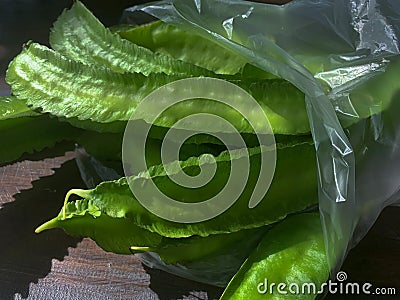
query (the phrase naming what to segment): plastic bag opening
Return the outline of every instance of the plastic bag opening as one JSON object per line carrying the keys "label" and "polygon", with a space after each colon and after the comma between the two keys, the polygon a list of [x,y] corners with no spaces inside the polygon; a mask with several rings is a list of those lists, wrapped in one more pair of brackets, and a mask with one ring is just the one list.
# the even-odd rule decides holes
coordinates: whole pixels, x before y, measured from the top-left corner
{"label": "plastic bag opening", "polygon": [[[319,204],[327,254],[332,276],[338,271],[347,253],[367,232],[383,208],[396,202],[399,197],[400,173],[395,167],[400,155],[399,144],[400,123],[393,112],[398,108],[399,94],[393,82],[397,78],[387,79],[397,70],[399,49],[398,42],[400,11],[400,4],[395,1],[323,1],[299,0],[280,6],[241,1],[183,0],[172,0],[131,7],[125,11],[123,20],[134,19],[138,12],[145,13],[163,21],[208,38],[244,57],[249,63],[290,82],[304,92],[311,133],[315,144],[318,168],[319,188]],[[374,86],[385,85],[387,90],[375,92],[369,87],[371,81]]]}

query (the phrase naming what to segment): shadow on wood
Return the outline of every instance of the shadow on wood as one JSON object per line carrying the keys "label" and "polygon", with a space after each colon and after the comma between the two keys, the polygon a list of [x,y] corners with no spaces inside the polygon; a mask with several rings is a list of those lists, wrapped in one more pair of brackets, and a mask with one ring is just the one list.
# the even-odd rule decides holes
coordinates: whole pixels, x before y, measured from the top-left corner
{"label": "shadow on wood", "polygon": [[218,287],[196,282],[173,275],[157,269],[153,269],[146,266],[143,266],[145,270],[150,276],[150,283],[149,287],[156,293],[160,300],[180,299],[184,298],[193,299],[219,299],[224,289]]}
{"label": "shadow on wood", "polygon": [[14,295],[18,293],[24,298],[28,296],[30,284],[36,282],[47,275],[51,271],[52,259],[62,260],[68,253],[68,247],[75,247],[80,240],[68,236],[59,230],[51,230],[38,235],[34,233],[34,229],[43,222],[55,216],[60,210],[66,192],[73,185],[83,185],[76,169],[74,160],[64,163],[62,168],[56,170],[54,175],[33,182],[33,188],[14,195],[15,201],[3,204],[0,210],[0,238],[1,242],[0,253],[0,299],[14,299]]}
{"label": "shadow on wood", "polygon": [[39,151],[34,151],[31,153],[26,153],[22,154],[19,158],[11,161],[3,162],[5,163],[0,163],[0,167],[6,166],[12,164],[19,162],[22,162],[26,160],[31,161],[41,161],[48,158],[52,158],[64,156],[66,151],[72,151],[75,149],[75,145],[73,142],[69,141],[61,141],[59,142],[58,142],[54,145],[49,147],[45,147],[45,148]]}

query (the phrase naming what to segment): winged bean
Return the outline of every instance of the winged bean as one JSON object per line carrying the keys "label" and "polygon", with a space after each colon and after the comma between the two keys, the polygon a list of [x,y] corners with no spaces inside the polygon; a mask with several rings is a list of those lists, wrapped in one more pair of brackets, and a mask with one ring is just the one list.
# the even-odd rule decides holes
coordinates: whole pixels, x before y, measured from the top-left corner
{"label": "winged bean", "polygon": [[[287,218],[267,232],[257,247],[250,255],[228,285],[220,299],[242,300],[249,299],[315,299],[323,283],[328,279],[329,271],[325,250],[322,229],[318,213],[307,213],[293,216]],[[307,288],[313,285],[317,287],[309,293]],[[306,287],[306,292],[302,293],[304,283]],[[287,294],[278,292],[278,284],[280,289]],[[299,293],[289,293],[294,290]]]}
{"label": "winged bean", "polygon": [[[25,49],[11,63],[8,70],[6,79],[11,86],[13,94],[22,99],[26,100],[27,104],[35,109],[40,108],[45,112],[49,112],[59,117],[76,118],[80,121],[88,120],[100,123],[104,126],[111,125],[115,133],[115,121],[128,121],[136,107],[144,97],[157,88],[183,77],[160,74],[151,74],[147,76],[137,73],[119,74],[97,66],[90,66],[70,60],[47,48],[34,43],[29,43]],[[252,95],[259,103],[268,117],[275,134],[288,134],[309,133],[308,117],[305,108],[304,95],[291,84],[283,80],[262,80],[256,81],[247,79],[233,81]],[[233,110],[221,105],[215,105],[215,101],[200,99],[193,99],[171,107],[165,118],[157,119],[155,125],[163,127],[171,127],[175,121],[180,119],[184,116],[203,111],[221,116],[231,117]],[[234,126],[241,132],[253,132],[252,128],[240,118],[232,119]],[[102,127],[101,132],[108,129]]]}
{"label": "winged bean", "polygon": [[[155,52],[162,53],[183,61],[189,62],[202,67],[213,71],[219,74],[235,74],[241,72],[247,61],[239,55],[221,46],[214,42],[189,31],[186,31],[174,26],[160,21],[156,21],[148,24],[117,30],[117,33],[123,38],[133,43],[149,49]],[[171,40],[175,41],[172,44]]]}
{"label": "winged bean", "polygon": [[[259,175],[259,163],[261,148],[244,149],[236,150],[235,157],[231,158],[227,152],[223,152],[215,158],[217,163],[217,170],[211,182],[199,189],[190,189],[175,185],[167,175],[163,165],[154,166],[147,171],[130,178],[125,177],[120,180],[102,183],[92,190],[71,190],[66,197],[67,202],[70,195],[75,194],[84,199],[92,201],[101,211],[114,218],[128,218],[138,226],[166,237],[176,238],[187,237],[195,235],[206,236],[212,234],[227,233],[271,224],[283,218],[288,214],[304,209],[314,204],[317,197],[317,184],[315,164],[315,151],[312,144],[305,143],[299,145],[278,149],[276,170],[273,181],[263,201],[254,208],[250,209],[247,202],[251,195]],[[208,199],[220,190],[229,177],[230,171],[230,164],[232,159],[244,159],[248,154],[251,166],[248,180],[243,192],[234,204],[222,214],[212,219],[198,223],[188,224],[177,223],[165,220],[147,211],[136,199],[129,188],[128,179],[135,188],[143,187],[146,183],[154,180],[156,186],[161,187],[163,192],[177,201],[192,202],[197,202]],[[200,157],[192,157],[180,164],[185,173],[194,175],[198,170]]]}
{"label": "winged bean", "polygon": [[[157,253],[164,262],[168,264],[186,264],[200,260],[215,255],[226,255],[230,254],[244,258],[257,245],[263,234],[269,229],[266,227],[244,230],[233,233],[213,235],[206,237],[195,236],[181,239],[167,238],[137,226],[133,221],[127,218],[114,218],[101,211],[91,200],[80,200],[67,203],[65,210],[66,216],[64,219],[62,211],[58,216],[42,225],[36,229],[37,233],[54,228],[61,228],[67,233],[73,236],[84,237],[89,237],[105,250],[115,253],[122,254],[140,253],[148,251]],[[245,239],[249,242],[239,251],[232,250],[235,244]],[[207,247],[203,247],[206,243]]]}
{"label": "winged bean", "polygon": [[185,74],[189,76],[212,75],[211,71],[158,53],[154,53],[148,49],[129,42],[123,39],[117,34],[113,33],[108,29],[104,27],[101,23],[80,1],[76,1],[70,9],[63,12],[54,24],[50,36],[50,43],[52,48],[72,59],[86,63],[91,63],[103,65],[118,73],[133,72],[139,72],[147,75],[151,73],[180,74]]}
{"label": "winged bean", "polygon": [[0,138],[3,142],[0,148],[0,163],[6,163],[18,159],[23,154],[42,150],[47,147],[50,147],[63,140],[69,140],[78,134],[78,130],[68,124],[58,122],[55,118],[52,118],[47,115],[39,115],[26,106],[25,102],[13,97],[0,97]]}

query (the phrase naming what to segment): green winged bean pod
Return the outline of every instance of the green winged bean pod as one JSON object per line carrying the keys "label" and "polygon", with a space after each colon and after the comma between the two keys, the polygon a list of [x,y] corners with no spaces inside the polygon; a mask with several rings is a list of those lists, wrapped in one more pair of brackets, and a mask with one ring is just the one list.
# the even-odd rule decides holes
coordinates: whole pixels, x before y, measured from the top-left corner
{"label": "green winged bean pod", "polygon": [[[250,255],[228,285],[220,299],[220,300],[275,299],[315,299],[319,291],[323,294],[321,290],[322,284],[328,279],[329,271],[325,250],[322,229],[318,213],[306,213],[289,217],[272,228],[263,238],[257,247]],[[278,287],[283,293],[278,292]]]}
{"label": "green winged bean pod", "polygon": [[52,118],[47,115],[41,115],[31,110],[23,101],[12,96],[10,97],[0,97],[0,139],[3,141],[0,148],[0,163],[10,162],[17,159],[23,154],[42,150],[47,147],[50,147],[63,140],[71,140],[79,134],[79,130],[65,123],[58,122],[56,118]]}
{"label": "green winged bean pod", "polygon": [[[33,43],[29,43],[25,49],[12,61],[8,69],[6,79],[11,86],[13,94],[22,99],[30,106],[41,109],[59,117],[74,118],[80,121],[90,120],[96,122],[100,126],[106,126],[100,131],[107,131],[107,126],[111,125],[114,132],[116,121],[128,121],[139,102],[152,91],[159,87],[183,77],[161,74],[152,74],[145,76],[139,73],[131,73],[121,74],[96,66],[89,66],[66,58],[44,46]],[[299,90],[289,83],[283,80],[234,80],[233,82],[251,94],[261,106],[268,117],[275,134],[290,134],[309,133],[309,125],[304,100],[304,95]],[[216,106],[214,101],[201,99],[192,99],[185,102],[177,108],[172,107],[166,118],[162,118],[156,125],[163,127],[170,127],[183,116],[202,111],[222,116],[231,114],[231,110],[224,106]],[[252,128],[242,122],[242,119],[235,119],[237,124],[232,124],[243,132],[253,132]],[[95,129],[95,125],[88,129]]]}
{"label": "green winged bean pod", "polygon": [[[41,114],[34,111],[26,105],[25,101],[19,99],[14,96],[8,97],[0,97],[0,137],[6,142],[2,144],[0,151],[0,163],[4,163],[12,161],[19,158],[23,154],[41,150],[47,147],[52,147],[58,142],[65,140],[74,142],[84,146],[88,153],[102,160],[121,161],[121,154],[123,134],[118,132],[117,133],[99,132],[88,130],[81,130],[46,114]],[[220,146],[203,144],[183,144],[181,150],[181,159],[185,160],[191,156],[201,155],[203,153],[211,153],[215,155],[222,151]],[[152,150],[146,154],[147,165],[150,166],[156,165],[161,163],[160,153],[161,145],[161,141],[156,139],[148,138],[148,145]]]}
{"label": "green winged bean pod", "polygon": [[[122,153],[123,133],[100,133],[87,130],[82,130],[80,135],[76,137],[76,142],[83,146],[88,153],[101,160],[122,161]],[[224,150],[223,146],[204,143],[186,143],[180,146],[179,159],[181,160],[185,160],[193,156],[199,156],[206,153],[217,155]],[[161,164],[161,150],[162,140],[148,137],[146,143],[146,147],[152,151],[146,151],[146,163],[147,167]],[[132,148],[130,149],[134,152],[138,151],[139,145],[132,143]]]}
{"label": "green winged bean pod", "polygon": [[[174,239],[168,238],[164,238],[163,243],[157,247],[153,248],[140,247],[132,246],[131,249],[133,252],[148,251],[154,252],[158,254],[163,262],[170,264],[174,264],[178,263],[183,265],[194,262],[203,260],[215,256],[231,256],[236,258],[234,259],[244,260],[256,246],[262,237],[269,228],[268,226],[258,228],[241,230],[236,232],[221,234],[214,234],[206,237],[194,236],[183,238],[178,238]],[[243,244],[239,249],[235,249],[239,244]],[[247,241],[244,245],[243,241]]]}
{"label": "green winged bean pod", "polygon": [[101,23],[80,1],[76,1],[70,10],[65,10],[54,24],[50,36],[50,43],[53,49],[75,60],[87,63],[103,65],[118,73],[133,72],[131,73],[139,72],[147,75],[151,73],[180,74],[185,74],[189,76],[213,75],[212,71],[157,53],[153,53],[151,50],[129,42],[123,39],[117,34],[104,27]]}
{"label": "green winged bean pod", "polygon": [[[56,217],[42,225],[36,229],[37,233],[54,228],[60,228],[72,236],[89,237],[105,250],[115,253],[122,254],[140,253],[148,251],[157,253],[164,262],[168,264],[185,264],[197,261],[215,255],[228,255],[232,253],[244,260],[245,258],[257,244],[263,235],[269,229],[266,227],[244,230],[233,233],[213,235],[206,237],[195,236],[181,239],[167,238],[137,226],[132,220],[125,218],[117,218],[109,216],[103,212],[90,200],[80,200],[67,203],[65,209],[65,219],[62,212]],[[245,239],[249,242],[238,251],[233,249],[234,245],[244,240]]]}
{"label": "green winged bean pod", "polygon": [[127,75],[115,73],[100,67],[89,66],[69,60],[46,47],[33,43],[28,43],[27,47],[11,63],[7,71],[7,81],[11,84],[13,94],[19,98],[24,99],[28,105],[34,108],[41,108],[43,112],[49,112],[59,117],[74,118],[79,121],[91,120],[98,122],[98,126],[106,126],[110,124],[115,132],[114,121],[127,120],[140,100],[157,87],[179,78],[171,76],[151,76],[147,77],[138,73]]}
{"label": "green winged bean pod", "polygon": [[[278,145],[277,161],[275,174],[271,185],[264,199],[253,209],[248,208],[248,202],[259,176],[259,161],[261,152],[263,148],[239,149],[233,158],[225,151],[215,158],[217,165],[217,169],[214,177],[207,185],[199,189],[188,189],[174,184],[167,174],[163,165],[153,166],[147,171],[135,176],[114,181],[102,183],[92,190],[81,190],[73,189],[66,195],[66,204],[70,195],[75,194],[84,199],[90,201],[103,212],[112,218],[127,218],[139,227],[166,237],[175,238],[189,237],[194,235],[205,236],[215,234],[235,232],[244,229],[248,229],[270,224],[282,219],[288,214],[304,209],[314,204],[317,197],[317,185],[314,147],[310,142],[286,147]],[[211,197],[219,191],[229,177],[231,159],[245,159],[247,155],[250,160],[250,171],[246,186],[234,204],[227,210],[217,217],[206,221],[190,224],[185,224],[168,221],[153,214],[146,210],[133,195],[128,184],[128,180],[137,188],[143,187],[147,182],[154,181],[157,186],[162,188],[163,192],[177,201],[190,202],[200,202]],[[198,172],[200,157],[193,157],[181,163],[183,172],[194,175]],[[66,217],[65,206],[64,208],[64,217]]]}
{"label": "green winged bean pod", "polygon": [[21,117],[39,116],[39,113],[35,112],[30,108],[26,105],[25,101],[19,99],[14,96],[3,96],[5,97],[0,97],[0,121],[4,121],[9,119],[13,119]]}
{"label": "green winged bean pod", "polygon": [[213,71],[219,74],[233,74],[240,73],[247,62],[243,57],[219,45],[212,41],[190,32],[182,30],[174,26],[160,21],[156,21],[148,24],[129,28],[121,28],[121,30],[116,30],[121,37],[133,43],[149,49],[155,52],[162,53],[183,61],[189,62],[199,66]]}
{"label": "green winged bean pod", "polygon": [[[169,24],[158,21],[144,25],[128,28],[123,28],[115,30],[124,38],[132,42],[158,52],[167,54],[172,56],[213,70],[218,73],[230,73],[241,72],[244,77],[263,78],[268,74],[249,64],[232,52],[207,39]],[[384,73],[376,72],[374,78],[370,78],[364,83],[360,85],[351,92],[347,97],[345,92],[339,100],[333,102],[343,126],[346,127],[383,110],[387,108],[394,95],[398,92],[399,88],[397,80],[397,74],[400,67],[399,57],[389,57],[390,62]],[[303,57],[303,62],[313,73],[326,71],[317,62],[313,62],[314,57]],[[169,43],[170,38],[176,40],[176,43]],[[321,73],[318,77],[322,78],[324,77]],[[369,67],[361,67],[360,70],[364,69]],[[215,55],[215,53],[221,53],[221,55]]]}
{"label": "green winged bean pod", "polygon": [[115,219],[108,216],[100,211],[93,201],[87,200],[78,200],[80,201],[71,202],[66,205],[63,213],[60,213],[57,217],[42,225],[36,229],[37,233],[50,228],[62,228],[68,233],[75,236],[90,237],[96,241],[105,250],[123,254],[130,254],[130,246],[134,245],[151,247],[155,247],[160,244],[163,238],[159,235],[148,231],[136,226],[129,220],[125,218]]}
{"label": "green winged bean pod", "polygon": [[[98,66],[90,66],[70,60],[47,48],[31,42],[11,63],[7,72],[7,82],[11,85],[13,94],[19,98],[24,99],[28,105],[35,109],[40,108],[44,112],[48,112],[59,117],[72,118],[81,125],[90,129],[100,128],[99,131],[115,131],[124,129],[123,122],[128,121],[136,107],[144,97],[159,87],[183,77],[161,74],[151,74],[147,76],[137,73],[122,74],[116,73]],[[288,82],[279,79],[267,80],[241,79],[243,80],[231,80],[253,96],[261,106],[268,118],[274,133],[294,135],[301,134],[309,134],[310,129],[304,101],[304,94]],[[347,126],[380,111],[385,110],[398,89],[395,73],[400,68],[398,59],[393,59],[387,67],[386,72],[378,75],[359,86],[344,100],[338,101],[335,106],[339,114],[343,114],[343,124]],[[169,128],[178,120],[184,116],[201,111],[213,113],[222,117],[231,115],[231,110],[220,106],[216,106],[213,101],[201,99],[194,99],[176,107],[172,107],[166,117],[156,121],[154,125]],[[233,125],[242,133],[254,131],[238,118],[233,120]],[[352,110],[351,115],[348,111],[350,99]]]}

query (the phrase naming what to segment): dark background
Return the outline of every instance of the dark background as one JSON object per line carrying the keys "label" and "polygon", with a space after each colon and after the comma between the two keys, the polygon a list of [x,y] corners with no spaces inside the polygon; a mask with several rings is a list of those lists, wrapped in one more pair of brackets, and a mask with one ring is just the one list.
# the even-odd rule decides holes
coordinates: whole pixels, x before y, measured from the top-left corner
{"label": "dark background", "polygon": [[[69,7],[74,2],[71,0],[0,0],[0,95],[6,94],[9,89],[5,84],[4,77],[8,64],[13,57],[19,53],[23,44],[29,40],[31,40],[48,45],[48,41],[49,29],[63,9]],[[114,0],[110,1],[88,0],[81,1],[107,26],[113,25],[118,23],[122,12],[124,8],[137,4],[149,2],[145,0]]]}
{"label": "dark background", "polygon": [[[106,299],[104,295],[114,290],[114,299],[119,299],[122,294],[116,293],[136,293],[131,299],[144,298],[177,299],[185,295],[190,298],[199,299],[216,298],[221,293],[220,289],[180,279],[162,272],[141,267],[139,261],[105,254],[92,243],[69,238],[62,232],[46,235],[39,238],[33,235],[26,235],[26,225],[30,230],[42,222],[37,217],[32,220],[20,213],[22,208],[28,213],[37,209],[36,199],[43,198],[42,208],[58,212],[59,203],[54,203],[54,198],[62,199],[71,182],[82,185],[77,168],[73,162],[69,162],[53,176],[33,184],[35,188],[14,196],[5,187],[8,181],[10,190],[16,185],[21,164],[0,168],[0,196],[7,192],[11,203],[5,204],[5,198],[0,197],[0,243],[4,247],[0,251],[0,300],[13,298],[14,293],[33,299],[51,299],[39,294],[46,290],[60,288],[59,294],[62,300],[69,291],[81,289],[86,299]],[[356,248],[351,251],[342,269],[348,273],[349,280],[372,283],[376,286],[397,287],[400,294],[400,217],[400,208],[391,207],[385,210],[369,234]],[[9,93],[9,89],[4,80],[5,71],[10,60],[20,52],[22,44],[30,39],[48,45],[48,36],[51,25],[63,9],[71,5],[73,1],[61,0],[0,0],[0,96]],[[110,1],[83,0],[85,4],[107,27],[118,23],[123,9],[132,5],[147,2],[143,1],[115,0]],[[94,284],[85,284],[92,280],[84,268],[96,267],[103,262],[111,262],[124,268],[124,260],[137,269],[122,269],[125,281],[118,281],[123,277],[101,278],[111,276],[98,268],[93,271],[97,276],[95,286],[100,286],[99,290],[90,292],[86,289]],[[25,176],[32,179],[32,173],[38,172],[39,165],[21,165],[30,170]],[[66,262],[58,267],[51,267],[52,258],[56,258],[61,261],[67,256]],[[86,248],[77,248],[76,252],[67,251],[67,247],[76,247],[80,241]],[[30,289],[32,283],[40,282],[42,277],[46,283]],[[56,153],[45,151],[42,157],[54,157]],[[151,278],[147,281],[141,282],[143,273]],[[6,172],[16,175],[11,179],[6,178]],[[388,299],[388,297],[372,297],[368,299]],[[47,186],[57,187],[52,192]],[[56,150],[63,154],[66,148]],[[80,270],[81,274],[74,274],[75,270]],[[340,299],[331,296],[327,299]],[[87,265],[81,263],[87,260]],[[364,296],[356,299],[366,299]],[[74,282],[69,285],[65,282]],[[122,283],[127,285],[121,288]],[[49,216],[55,215],[49,212]],[[400,299],[399,295],[394,299]]]}

